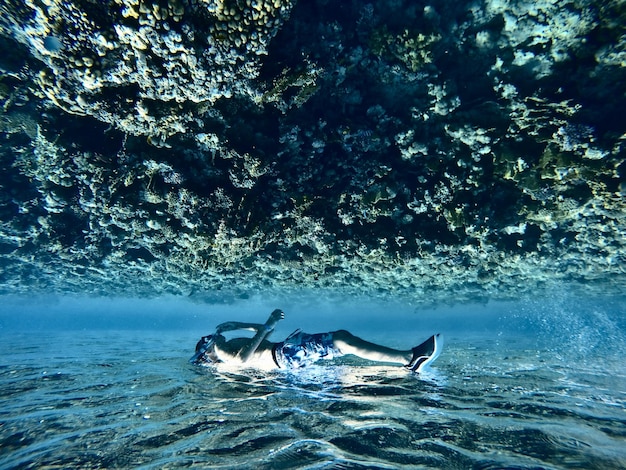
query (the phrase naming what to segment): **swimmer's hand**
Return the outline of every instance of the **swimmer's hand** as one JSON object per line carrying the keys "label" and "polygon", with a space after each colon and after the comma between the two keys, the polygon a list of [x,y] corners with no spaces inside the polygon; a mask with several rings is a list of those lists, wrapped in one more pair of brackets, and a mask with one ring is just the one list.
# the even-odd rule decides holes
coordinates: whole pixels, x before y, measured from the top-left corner
{"label": "swimmer's hand", "polygon": [[275,309],[270,315],[268,319],[265,324],[266,329],[268,330],[273,329],[273,328],[280,320],[285,318],[284,312],[283,311],[279,309]]}
{"label": "swimmer's hand", "polygon": [[265,324],[261,325],[257,325],[258,329],[255,335],[244,348],[242,348],[238,355],[242,362],[248,361],[257,350],[259,346],[272,332],[277,322],[285,317],[282,310],[278,309],[275,309],[268,318]]}

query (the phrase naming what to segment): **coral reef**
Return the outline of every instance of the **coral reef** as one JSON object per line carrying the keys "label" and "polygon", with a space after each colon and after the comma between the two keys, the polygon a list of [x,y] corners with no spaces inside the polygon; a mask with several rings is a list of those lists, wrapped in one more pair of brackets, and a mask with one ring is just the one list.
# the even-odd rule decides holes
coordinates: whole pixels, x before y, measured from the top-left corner
{"label": "coral reef", "polygon": [[42,2],[26,2],[27,12],[8,2],[8,22],[14,38],[28,47],[32,55],[44,65],[37,80],[42,93],[59,107],[72,114],[87,115],[108,123],[128,134],[149,136],[154,143],[164,145],[167,138],[196,126],[193,121],[202,117],[204,108],[220,99],[238,94],[254,96],[256,92],[248,83],[258,75],[259,57],[266,54],[267,45],[291,10],[291,2],[276,0],[188,1],[178,0],[112,0],[100,2],[84,1],[69,2],[58,0]]}
{"label": "coral reef", "polygon": [[515,297],[530,292],[545,292],[561,282],[590,293],[622,292],[626,285],[626,127],[623,123],[626,35],[626,9],[616,0],[597,5],[588,0],[531,2],[527,0],[423,3],[399,0],[349,2],[266,0],[51,0],[19,2],[10,0],[0,5],[0,43],[7,52],[0,60],[0,292],[86,292],[101,295],[152,296],[170,292],[209,301],[227,301],[260,293],[321,289],[355,295],[402,296],[417,304]]}

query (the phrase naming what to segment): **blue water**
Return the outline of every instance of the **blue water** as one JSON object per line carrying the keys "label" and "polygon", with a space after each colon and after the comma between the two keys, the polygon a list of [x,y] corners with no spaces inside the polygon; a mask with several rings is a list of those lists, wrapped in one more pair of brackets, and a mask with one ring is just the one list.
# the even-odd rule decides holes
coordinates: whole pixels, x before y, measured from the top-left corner
{"label": "blue water", "polygon": [[[324,301],[319,298],[251,300],[229,305],[201,305],[170,298],[151,300],[58,298],[32,299],[4,298],[0,313],[0,468],[482,468],[547,468],[616,469],[626,467],[626,364],[622,357],[626,344],[626,300],[571,298],[565,290],[549,298],[420,310],[404,304],[361,299]],[[195,367],[187,363],[198,338],[226,319],[263,320],[274,307],[283,307],[287,316],[273,336],[277,341],[299,326],[310,332],[346,328],[363,337],[395,347],[413,346],[435,331],[446,336],[445,350],[429,371],[417,378],[400,368],[374,365],[349,357],[294,373]]]}

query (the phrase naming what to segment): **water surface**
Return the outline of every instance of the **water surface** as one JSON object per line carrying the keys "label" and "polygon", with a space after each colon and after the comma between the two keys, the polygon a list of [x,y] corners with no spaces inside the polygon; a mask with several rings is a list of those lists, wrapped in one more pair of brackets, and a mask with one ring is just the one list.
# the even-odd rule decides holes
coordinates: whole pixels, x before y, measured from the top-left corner
{"label": "water surface", "polygon": [[[399,368],[371,365],[349,357],[294,373],[195,367],[187,363],[198,335],[191,330],[88,329],[2,330],[0,369],[0,468],[269,468],[554,468],[617,469],[626,467],[626,368],[622,359],[604,346],[617,346],[619,331],[602,343],[556,334],[556,324],[533,335],[502,330],[483,333],[447,333],[445,350],[429,371],[418,378]],[[553,335],[554,342],[538,341]],[[514,324],[514,314],[503,323]]]}

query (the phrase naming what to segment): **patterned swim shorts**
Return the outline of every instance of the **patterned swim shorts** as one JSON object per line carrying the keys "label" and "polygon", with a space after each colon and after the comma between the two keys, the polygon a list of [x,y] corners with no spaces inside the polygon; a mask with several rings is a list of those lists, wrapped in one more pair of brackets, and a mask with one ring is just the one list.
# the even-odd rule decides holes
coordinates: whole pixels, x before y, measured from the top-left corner
{"label": "patterned swim shorts", "polygon": [[301,368],[313,363],[321,359],[332,359],[343,355],[339,350],[334,347],[332,333],[307,334],[299,330],[293,333],[283,342],[276,344],[273,349],[273,356],[276,363],[280,368]]}

